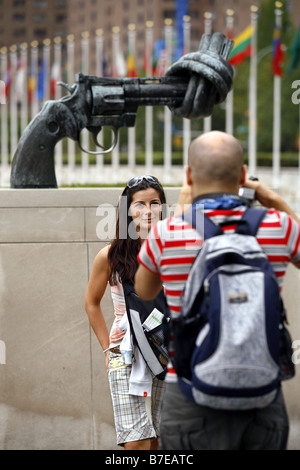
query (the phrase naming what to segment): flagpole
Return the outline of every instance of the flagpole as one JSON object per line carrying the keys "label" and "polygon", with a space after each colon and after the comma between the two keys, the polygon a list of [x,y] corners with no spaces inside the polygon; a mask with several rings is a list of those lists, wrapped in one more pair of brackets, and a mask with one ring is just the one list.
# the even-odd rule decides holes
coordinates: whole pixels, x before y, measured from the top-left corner
{"label": "flagpole", "polygon": [[[225,129],[227,133],[233,135],[233,89],[228,93],[226,101],[226,122]],[[231,39],[233,38],[234,18],[234,11],[231,9],[227,9],[226,22],[226,27],[227,35]]]}
{"label": "flagpole", "polygon": [[[183,159],[184,167],[188,165],[188,150],[191,140],[191,123],[190,119],[183,118]],[[184,54],[189,53],[190,51],[190,34],[191,30],[190,21],[190,16],[186,15],[183,18],[183,40]],[[185,170],[183,177],[185,183]]]}
{"label": "flagpole", "polygon": [[[58,141],[55,147],[55,161],[56,173],[58,181],[58,185],[60,185],[60,181],[62,176],[63,156],[63,152],[62,141]],[[61,81],[61,59],[62,55],[61,50],[61,37],[54,37],[54,63],[58,65],[58,75],[57,79]],[[61,97],[61,87],[55,85],[55,100],[59,100]]]}
{"label": "flagpole", "polygon": [[95,31],[96,57],[96,74],[99,78],[103,76],[103,52],[104,42],[103,33],[103,29],[100,28]]}
{"label": "flagpole", "polygon": [[44,71],[44,95],[43,100],[44,102],[49,100],[50,96],[50,82],[49,78],[50,62],[50,52],[51,40],[47,38],[43,42],[43,51]]}
{"label": "flagpole", "polygon": [[69,34],[67,37],[67,60],[68,64],[67,69],[67,79],[69,84],[73,83],[75,78],[74,73],[74,59],[75,47],[74,40],[75,38],[73,34]]}
{"label": "flagpole", "polygon": [[[204,33],[207,34],[211,34],[212,32],[212,14],[208,11],[204,13]],[[204,132],[208,132],[211,131],[212,125],[212,121],[211,116],[204,118]]]}
{"label": "flagpole", "polygon": [[256,172],[257,132],[257,29],[258,7],[253,5],[251,8],[251,23],[253,32],[251,42],[250,71],[249,96],[249,125],[248,148],[248,157],[249,173],[254,176]]}
{"label": "flagpole", "polygon": [[[166,105],[164,108],[164,183],[171,183],[172,150],[172,117],[171,112]],[[173,32],[172,19],[165,19],[164,34],[165,38],[166,52],[166,68],[168,68],[171,62],[172,58],[172,40]]]}
{"label": "flagpole", "polygon": [[[151,175],[153,164],[153,110],[152,106],[145,106],[145,132],[146,162],[146,173]],[[153,73],[153,21],[147,21],[146,26],[145,35],[146,33],[145,42],[145,52],[146,56],[145,67],[145,72],[147,77],[152,77]]]}
{"label": "flagpole", "polygon": [[30,73],[32,82],[31,83],[31,120],[35,117],[38,112],[37,88],[37,76],[38,54],[38,41],[35,40],[31,42],[31,68]]}
{"label": "flagpole", "polygon": [[[3,187],[6,183],[6,176],[8,169],[8,121],[7,104],[7,100],[5,104],[0,105],[1,111],[1,186]],[[1,51],[0,61],[1,59],[1,75],[4,81],[8,71],[7,56],[7,48],[2,46]]]}
{"label": "flagpole", "polygon": [[[95,31],[96,37],[95,36],[96,48],[96,76],[102,77],[104,73],[103,66],[103,58],[104,44],[103,29],[100,28]],[[104,172],[104,161],[103,154],[98,154],[96,157],[96,167],[97,179],[99,183],[103,182]],[[100,145],[103,145],[103,130],[98,137]]]}
{"label": "flagpole", "polygon": [[[68,64],[67,73],[67,80],[70,85],[74,82],[74,49],[75,51],[74,42],[74,35],[70,33],[67,37],[67,60]],[[76,153],[75,146],[75,142],[71,139],[67,139],[67,143],[68,165],[68,181],[71,186],[75,180],[75,151]]]}
{"label": "flagpole", "polygon": [[[274,75],[273,108],[273,179],[273,188],[278,189],[280,184],[280,159],[281,137],[281,76],[276,74]],[[280,8],[283,4],[280,2],[275,2],[275,23],[279,29],[281,29],[282,23],[282,11]]]}
{"label": "flagpole", "polygon": [[[135,145],[136,135],[136,131],[135,127],[131,127],[129,128],[128,129],[128,168],[131,174],[133,173],[135,165],[136,149]],[[135,50],[136,32],[136,28],[135,24],[129,24],[128,27],[128,46],[129,54],[133,54],[134,57],[135,55]]]}
{"label": "flagpole", "polygon": [[[89,33],[90,32],[86,31],[81,34],[81,72],[84,74],[88,74],[89,58]],[[82,184],[86,183],[88,179],[89,159],[89,154],[82,151],[81,156]],[[82,133],[81,131],[82,147],[83,149],[89,151],[89,134],[87,129],[83,129]]]}
{"label": "flagpole", "polygon": [[17,121],[18,117],[17,112],[16,87],[17,58],[17,47],[18,46],[14,45],[10,47],[10,58],[12,78],[11,82],[10,93],[10,140],[11,138],[10,145],[10,155],[12,160],[14,154],[17,147],[18,137],[18,125]]}

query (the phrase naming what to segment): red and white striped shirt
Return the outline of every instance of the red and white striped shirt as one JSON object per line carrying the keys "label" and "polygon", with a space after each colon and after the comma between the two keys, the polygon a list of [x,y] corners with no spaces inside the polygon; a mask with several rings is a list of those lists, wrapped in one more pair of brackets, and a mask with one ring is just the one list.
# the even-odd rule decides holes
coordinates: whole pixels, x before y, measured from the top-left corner
{"label": "red and white striped shirt", "polygon": [[[138,259],[141,264],[154,273],[159,274],[164,287],[171,315],[175,317],[179,314],[181,307],[181,296],[192,265],[203,243],[201,235],[180,216],[164,220],[157,223],[149,234],[138,255]],[[300,267],[300,226],[289,216],[285,213],[269,209],[260,225],[256,238],[269,259],[277,278],[280,288],[282,288],[283,280],[287,267],[290,262]],[[221,229],[227,233],[233,233],[236,228],[236,221],[240,219],[247,208],[244,206],[239,206],[229,210],[207,209],[203,212],[216,224],[227,222]],[[227,223],[232,220],[232,224]]]}

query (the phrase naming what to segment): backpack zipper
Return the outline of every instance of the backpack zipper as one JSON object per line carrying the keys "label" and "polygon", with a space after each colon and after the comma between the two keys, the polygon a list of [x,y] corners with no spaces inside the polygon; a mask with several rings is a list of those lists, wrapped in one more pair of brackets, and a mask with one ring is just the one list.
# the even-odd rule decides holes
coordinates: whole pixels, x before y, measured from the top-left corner
{"label": "backpack zipper", "polygon": [[215,274],[223,273],[229,275],[234,275],[238,273],[244,273],[256,271],[260,272],[264,272],[267,274],[277,283],[277,281],[276,276],[268,271],[262,269],[254,266],[250,266],[245,268],[243,268],[239,271],[231,272],[233,271],[226,270],[226,266],[223,266],[216,268],[204,279],[203,283],[204,291],[206,299],[206,304],[208,308],[210,300],[210,295],[209,295],[211,279]]}

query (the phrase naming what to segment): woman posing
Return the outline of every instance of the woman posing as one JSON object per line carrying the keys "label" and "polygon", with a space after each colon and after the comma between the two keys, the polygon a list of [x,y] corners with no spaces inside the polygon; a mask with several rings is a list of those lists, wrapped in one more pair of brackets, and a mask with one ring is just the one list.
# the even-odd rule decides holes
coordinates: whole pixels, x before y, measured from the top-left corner
{"label": "woman posing", "polygon": [[[131,178],[124,190],[119,201],[116,228],[116,236],[110,245],[102,249],[95,258],[85,297],[85,307],[91,325],[105,354],[113,406],[117,440],[118,444],[124,446],[125,450],[156,450],[158,445],[160,411],[163,392],[163,381],[153,377],[152,384],[151,397],[147,397],[129,394],[129,385],[132,366],[123,362],[120,347],[126,332],[120,324],[126,310],[122,281],[133,283],[135,274],[138,266],[137,255],[141,246],[151,228],[162,216],[163,208],[166,202],[164,191],[160,183],[155,177],[148,175]],[[101,308],[101,302],[108,283],[110,285],[115,317],[110,333],[106,325]]]}

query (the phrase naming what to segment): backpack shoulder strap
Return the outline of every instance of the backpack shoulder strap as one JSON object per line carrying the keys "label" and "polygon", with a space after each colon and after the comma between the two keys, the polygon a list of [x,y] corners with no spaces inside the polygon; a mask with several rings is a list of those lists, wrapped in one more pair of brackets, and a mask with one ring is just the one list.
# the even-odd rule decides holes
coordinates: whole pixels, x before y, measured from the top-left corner
{"label": "backpack shoulder strap", "polygon": [[199,232],[203,239],[207,239],[219,235],[223,233],[221,228],[216,224],[208,217],[206,215],[203,211],[196,207],[192,207],[191,210],[186,213],[182,214],[183,221],[186,221],[194,228]]}
{"label": "backpack shoulder strap", "polygon": [[255,237],[261,223],[267,211],[267,209],[250,208],[247,208],[244,213],[242,217],[241,221],[245,222],[240,224],[239,224],[236,230],[236,233],[243,234],[251,235]]}
{"label": "backpack shoulder strap", "polygon": [[[221,227],[213,222],[209,217],[207,217],[203,211],[196,207],[192,207],[190,211],[182,215],[183,220],[185,220],[199,232],[204,239],[212,238],[212,237],[223,234]],[[268,209],[251,208],[247,208],[244,213],[239,224],[237,225],[236,233],[250,235],[255,236],[264,217]]]}

